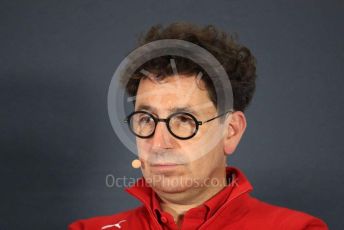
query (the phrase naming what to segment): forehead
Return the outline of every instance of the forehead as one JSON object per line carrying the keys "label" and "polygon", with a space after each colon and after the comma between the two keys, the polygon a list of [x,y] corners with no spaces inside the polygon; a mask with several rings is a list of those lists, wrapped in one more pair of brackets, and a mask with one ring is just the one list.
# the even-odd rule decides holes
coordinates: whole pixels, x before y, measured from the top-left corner
{"label": "forehead", "polygon": [[209,110],[209,108],[214,106],[205,87],[204,82],[197,79],[195,75],[191,76],[180,75],[178,76],[169,76],[158,82],[148,77],[141,80],[137,91],[135,107],[136,110],[141,109],[146,109],[150,110],[154,109],[158,110],[175,111],[179,109],[181,111],[187,111],[187,109],[195,111]]}

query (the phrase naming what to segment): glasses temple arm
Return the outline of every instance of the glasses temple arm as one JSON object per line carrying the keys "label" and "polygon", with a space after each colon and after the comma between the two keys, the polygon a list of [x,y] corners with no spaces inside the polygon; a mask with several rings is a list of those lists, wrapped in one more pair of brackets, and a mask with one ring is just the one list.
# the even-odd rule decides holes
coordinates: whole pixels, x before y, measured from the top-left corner
{"label": "glasses temple arm", "polygon": [[234,112],[232,109],[230,110],[225,112],[215,117],[205,121],[201,121],[201,123],[200,124],[209,122],[226,114],[229,112],[232,112],[230,113]]}

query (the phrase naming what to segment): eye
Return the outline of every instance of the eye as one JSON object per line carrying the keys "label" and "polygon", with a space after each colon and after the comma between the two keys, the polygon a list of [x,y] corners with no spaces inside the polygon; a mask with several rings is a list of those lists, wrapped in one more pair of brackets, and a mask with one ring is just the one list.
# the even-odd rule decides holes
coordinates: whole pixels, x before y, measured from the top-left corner
{"label": "eye", "polygon": [[193,122],[193,120],[190,116],[184,115],[178,115],[177,117],[176,115],[176,120],[177,118],[178,122],[183,123],[189,123]]}
{"label": "eye", "polygon": [[152,119],[150,116],[144,115],[146,116],[141,116],[139,119],[139,123],[142,124],[149,123],[153,120]]}
{"label": "eye", "polygon": [[189,122],[191,119],[188,117],[184,116],[180,116],[179,118],[181,122]]}

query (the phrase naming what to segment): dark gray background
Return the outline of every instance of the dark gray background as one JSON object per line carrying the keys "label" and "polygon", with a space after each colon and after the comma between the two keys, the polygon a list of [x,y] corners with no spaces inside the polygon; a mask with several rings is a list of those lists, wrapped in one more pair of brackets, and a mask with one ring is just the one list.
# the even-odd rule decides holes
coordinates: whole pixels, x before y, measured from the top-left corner
{"label": "dark gray background", "polygon": [[116,1],[112,0],[96,1],[50,1],[2,0],[0,8],[0,102],[1,153],[0,158],[0,229],[66,229],[67,224],[77,219],[116,213],[136,206],[140,203],[118,188],[107,188],[105,182],[106,175],[139,177],[141,172],[131,169],[131,162],[135,157],[120,142],[112,130],[107,113],[107,90],[113,73],[120,62],[133,47],[139,34],[153,24],[186,21],[204,25],[213,24],[230,33],[236,32],[239,36],[239,41],[251,48],[258,61],[258,73],[257,90],[253,101],[247,112],[248,128],[235,154],[229,158],[229,164],[239,167],[250,180],[254,188],[253,195],[267,202],[303,211],[324,219],[332,229],[340,229],[343,225],[344,160],[343,136],[344,96],[342,91],[344,66],[344,1],[187,1]]}

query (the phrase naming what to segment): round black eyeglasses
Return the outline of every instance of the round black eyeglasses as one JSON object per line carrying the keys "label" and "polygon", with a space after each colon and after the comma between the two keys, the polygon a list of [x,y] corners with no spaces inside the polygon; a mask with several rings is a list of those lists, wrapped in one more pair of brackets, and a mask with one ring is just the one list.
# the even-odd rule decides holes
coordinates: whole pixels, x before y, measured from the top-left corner
{"label": "round black eyeglasses", "polygon": [[149,138],[153,136],[158,122],[165,122],[168,130],[173,136],[179,139],[184,140],[189,139],[196,135],[197,132],[200,125],[211,121],[224,115],[229,112],[233,112],[232,109],[217,116],[205,121],[198,121],[192,114],[185,112],[179,112],[171,114],[165,119],[161,118],[157,118],[150,113],[146,111],[135,111],[128,115],[124,121],[127,123],[130,130],[133,134],[141,138]]}

